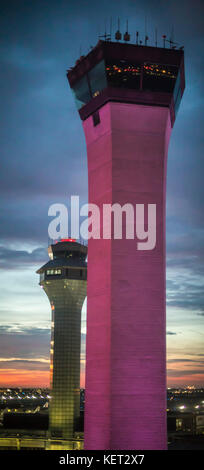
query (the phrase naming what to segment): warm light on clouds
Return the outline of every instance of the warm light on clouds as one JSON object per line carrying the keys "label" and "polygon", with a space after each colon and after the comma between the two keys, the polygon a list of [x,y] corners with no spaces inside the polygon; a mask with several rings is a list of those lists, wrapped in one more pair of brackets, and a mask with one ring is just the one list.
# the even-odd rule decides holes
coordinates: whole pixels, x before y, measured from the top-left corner
{"label": "warm light on clouds", "polygon": [[11,369],[1,369],[0,374],[0,386],[3,387],[50,387],[49,376],[49,371],[45,371],[27,370],[19,369],[21,370]]}
{"label": "warm light on clouds", "polygon": [[167,373],[167,387],[174,388],[178,387],[185,388],[185,387],[194,385],[198,387],[203,387],[204,382],[203,377],[203,373],[190,375],[182,375],[182,374],[179,370],[179,377],[173,377],[169,378]]}
{"label": "warm light on clouds", "polygon": [[[37,325],[34,321],[33,326],[30,322],[24,323],[13,323],[0,326],[0,348],[2,355],[0,358],[0,387],[16,387],[20,386],[29,387],[50,387],[50,330],[47,326],[46,322]],[[81,346],[81,387],[85,386],[85,337],[86,301],[82,309],[82,323]],[[16,355],[21,351],[21,356]]]}
{"label": "warm light on clouds", "polygon": [[[54,203],[67,204],[71,194],[79,194],[81,203],[87,202],[87,165],[85,141],[82,127],[66,77],[66,69],[75,63],[82,45],[82,54],[86,54],[97,41],[99,30],[103,32],[107,15],[113,18],[113,29],[116,25],[119,9],[129,20],[129,32],[144,31],[144,1],[110,1],[96,2],[69,2],[62,0],[62,10],[57,0],[52,0],[52,8],[47,8],[46,2],[41,2],[40,16],[38,2],[13,2],[12,12],[8,1],[4,6],[4,16],[1,28],[2,92],[1,112],[3,117],[1,125],[3,135],[0,191],[1,197],[0,268],[1,301],[0,310],[0,386],[49,386],[49,359],[51,314],[48,299],[38,284],[37,269],[48,260],[47,249],[48,207]],[[203,113],[203,78],[201,46],[201,39],[203,32],[203,15],[200,8],[195,8],[194,1],[162,2],[159,12],[152,0],[145,1],[150,21],[148,35],[153,41],[155,24],[158,28],[158,37],[168,31],[170,23],[174,25],[176,43],[181,40],[185,47],[186,87],[171,138],[168,157],[167,188],[167,350],[168,386],[192,384],[204,386],[202,367],[204,307],[203,287],[204,283],[203,176],[204,172],[202,119]],[[84,385],[86,318],[83,314],[82,333],[81,385]]]}

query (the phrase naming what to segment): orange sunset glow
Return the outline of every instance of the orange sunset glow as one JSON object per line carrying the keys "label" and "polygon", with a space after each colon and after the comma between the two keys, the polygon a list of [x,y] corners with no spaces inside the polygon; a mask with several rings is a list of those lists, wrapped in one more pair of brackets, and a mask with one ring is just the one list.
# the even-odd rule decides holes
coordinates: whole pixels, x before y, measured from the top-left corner
{"label": "orange sunset glow", "polygon": [[[0,376],[0,387],[24,387],[33,388],[37,387],[50,388],[50,374],[49,370],[47,371],[35,370],[13,369],[1,369]],[[83,371],[82,371],[80,379],[80,385],[83,389],[85,385],[85,375]]]}
{"label": "orange sunset glow", "polygon": [[[37,370],[11,369],[1,369],[0,378],[0,387],[29,387],[33,388],[38,387],[50,388],[50,374],[49,370],[45,371]],[[167,374],[167,387],[184,387],[188,385],[194,385],[199,387],[203,385],[203,374],[183,374],[177,377],[175,373],[175,376],[168,377],[168,371]],[[83,369],[80,378],[80,384],[81,388],[85,388],[85,373]],[[179,367],[176,371],[179,372]]]}

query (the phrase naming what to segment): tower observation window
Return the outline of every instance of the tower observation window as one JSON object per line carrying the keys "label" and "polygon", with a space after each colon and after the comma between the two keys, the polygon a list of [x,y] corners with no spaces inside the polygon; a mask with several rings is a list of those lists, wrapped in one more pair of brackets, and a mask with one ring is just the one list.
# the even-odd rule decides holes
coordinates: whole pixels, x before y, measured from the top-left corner
{"label": "tower observation window", "polygon": [[77,107],[79,109],[86,104],[93,98],[97,96],[107,85],[105,70],[105,66],[104,61],[101,61],[92,69],[81,79],[74,85],[73,90]]}
{"label": "tower observation window", "polygon": [[50,270],[47,270],[46,273],[48,275],[61,275],[61,271],[62,273],[61,269],[54,269]]}
{"label": "tower observation window", "polygon": [[79,109],[90,101],[91,98],[90,91],[87,78],[87,75],[86,75],[75,84],[73,88],[76,104],[78,109]]}
{"label": "tower observation window", "polygon": [[106,89],[107,83],[105,71],[105,66],[104,61],[101,61],[91,70],[88,73],[89,81],[90,83],[91,93],[93,97],[97,96],[105,87]]}
{"label": "tower observation window", "polygon": [[[180,85],[180,74],[177,66],[158,63],[153,63],[148,61],[144,62],[140,62],[136,60],[131,61],[127,60],[109,58],[99,62],[80,79],[74,84],[73,89],[78,110],[88,103],[93,99],[99,95],[101,91],[109,87],[155,92],[174,93],[174,99],[175,107],[178,108],[181,96]],[[96,125],[94,120],[94,125]]]}
{"label": "tower observation window", "polygon": [[143,87],[142,85],[143,90],[148,91],[168,92],[170,93],[173,91],[175,84],[178,72],[178,68],[174,66],[153,63],[149,63],[145,62],[143,68]]}
{"label": "tower observation window", "polygon": [[110,86],[127,88],[136,89],[140,89],[140,83],[141,65],[138,63],[130,63],[124,60],[120,60],[122,61],[108,62],[106,64],[106,71],[108,83]]}

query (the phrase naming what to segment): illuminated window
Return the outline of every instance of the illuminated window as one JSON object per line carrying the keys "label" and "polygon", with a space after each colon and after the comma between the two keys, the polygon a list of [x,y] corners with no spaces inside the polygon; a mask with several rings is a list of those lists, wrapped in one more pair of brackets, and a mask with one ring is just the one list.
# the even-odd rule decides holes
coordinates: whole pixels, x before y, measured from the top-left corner
{"label": "illuminated window", "polygon": [[141,67],[139,63],[130,63],[124,60],[114,62],[106,62],[106,71],[108,83],[111,86],[116,87],[120,87],[134,89],[140,89],[140,81]]}
{"label": "illuminated window", "polygon": [[183,421],[182,419],[176,419],[176,428],[177,430],[181,430],[182,429]]}
{"label": "illuminated window", "polygon": [[53,270],[48,270],[46,271],[47,275],[61,275],[61,269],[57,269]]}
{"label": "illuminated window", "polygon": [[169,93],[173,91],[178,71],[178,67],[161,64],[153,63],[144,63],[143,70],[143,84],[142,89],[148,91],[169,92]]}

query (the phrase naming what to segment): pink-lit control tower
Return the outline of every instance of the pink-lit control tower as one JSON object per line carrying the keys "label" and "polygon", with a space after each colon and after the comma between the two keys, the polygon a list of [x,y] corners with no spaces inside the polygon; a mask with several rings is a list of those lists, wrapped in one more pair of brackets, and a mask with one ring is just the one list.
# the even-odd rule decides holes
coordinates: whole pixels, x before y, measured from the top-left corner
{"label": "pink-lit control tower", "polygon": [[[125,203],[138,204],[156,204],[156,247],[152,250],[137,250],[137,239],[125,239],[125,232],[122,239],[90,239],[88,245],[87,331],[85,418],[85,449],[167,449],[166,424],[166,383],[165,244],[166,169],[169,138],[185,85],[184,72],[184,54],[182,50],[169,49],[103,41],[99,41],[96,47],[86,56],[79,59],[74,67],[68,71],[69,83],[74,92],[86,137],[88,164],[89,203],[97,204],[101,210],[104,203],[119,203],[122,207]],[[103,230],[101,222],[101,235]]]}

